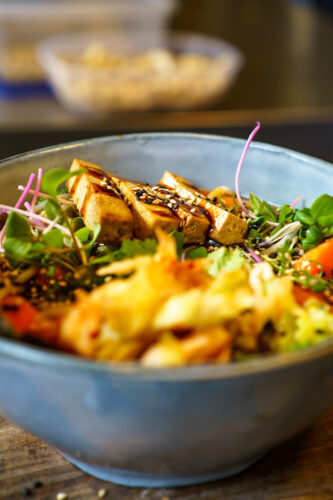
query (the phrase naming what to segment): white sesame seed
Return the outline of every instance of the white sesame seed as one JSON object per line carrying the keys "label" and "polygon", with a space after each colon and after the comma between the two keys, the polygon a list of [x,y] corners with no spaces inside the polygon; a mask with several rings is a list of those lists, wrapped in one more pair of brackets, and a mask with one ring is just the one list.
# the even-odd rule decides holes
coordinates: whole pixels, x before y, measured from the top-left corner
{"label": "white sesame seed", "polygon": [[63,492],[59,492],[58,494],[57,492],[56,500],[66,500],[68,498],[67,494]]}
{"label": "white sesame seed", "polygon": [[193,213],[197,212],[196,211],[196,210],[197,209],[193,208],[189,210]]}
{"label": "white sesame seed", "polygon": [[172,203],[168,203],[167,205],[171,210],[173,207]]}
{"label": "white sesame seed", "polygon": [[102,488],[98,490],[98,498],[104,498],[107,494],[107,490],[104,488]]}

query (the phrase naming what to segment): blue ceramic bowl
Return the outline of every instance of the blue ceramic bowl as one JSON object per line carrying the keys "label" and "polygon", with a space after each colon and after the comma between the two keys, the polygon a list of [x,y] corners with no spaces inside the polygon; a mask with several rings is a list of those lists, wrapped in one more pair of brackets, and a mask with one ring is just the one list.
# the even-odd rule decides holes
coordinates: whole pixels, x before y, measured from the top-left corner
{"label": "blue ceramic bowl", "polygon": [[[333,405],[333,342],[291,354],[269,356],[246,362],[217,366],[197,366],[158,370],[143,368],[135,364],[118,364],[94,362],[32,346],[14,340],[0,339],[0,411],[19,425],[55,446],[69,460],[85,471],[100,478],[131,486],[159,487],[194,484],[225,477],[238,472],[250,465],[275,445],[301,431]],[[222,184],[232,186],[237,163],[245,141],[235,139],[187,134],[145,134],[98,139],[57,146],[17,156],[0,163],[1,203],[14,202],[17,198],[16,185],[25,182],[30,172],[39,168],[68,167],[74,157],[98,163],[104,168],[128,178],[156,182],[165,169],[170,169],[207,188]],[[331,166],[321,161],[277,147],[256,143],[250,147],[241,178],[241,191],[245,196],[251,191],[276,204],[288,203],[300,194],[307,205],[322,192],[333,193],[333,171]]]}

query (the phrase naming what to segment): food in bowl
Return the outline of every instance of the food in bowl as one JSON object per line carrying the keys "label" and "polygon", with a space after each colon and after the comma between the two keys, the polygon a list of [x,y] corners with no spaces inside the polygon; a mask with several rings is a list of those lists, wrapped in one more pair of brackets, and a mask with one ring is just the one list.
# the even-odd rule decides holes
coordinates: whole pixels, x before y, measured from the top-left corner
{"label": "food in bowl", "polygon": [[[297,200],[277,208],[251,194],[249,200],[240,197],[238,181],[245,155],[243,154],[236,172],[235,193],[224,185],[207,192],[193,185],[186,179],[166,170],[157,185],[131,181],[109,173],[93,163],[74,160],[70,169],[54,169],[44,174],[39,170],[35,188],[33,173],[25,187],[19,186],[23,193],[14,208],[0,204],[5,219],[1,235],[1,312],[17,337],[37,340],[47,345],[95,359],[118,361],[138,361],[147,366],[172,366],[197,363],[217,363],[245,359],[265,353],[295,350],[326,340],[333,336],[333,237],[333,197],[327,194],[318,197],[309,208],[296,209]],[[63,180],[67,183],[66,191],[58,191]]]}
{"label": "food in bowl", "polygon": [[152,47],[144,40],[138,39],[121,43],[116,39],[109,36],[87,39],[78,35],[65,35],[61,38],[54,38],[41,43],[39,54],[41,62],[58,97],[66,106],[73,110],[95,113],[107,113],[117,111],[140,111],[158,109],[187,109],[198,108],[211,104],[224,93],[241,67],[242,59],[237,50],[222,41],[193,35],[172,35],[168,43]]}
{"label": "food in bowl", "polygon": [[[147,368],[138,362],[104,362],[66,354],[17,340],[0,338],[0,409],[3,414],[31,433],[50,443],[69,460],[85,471],[102,479],[139,487],[171,487],[215,480],[240,472],[279,443],[300,432],[332,406],[332,363],[333,341],[284,355],[260,355],[245,362],[219,363],[209,362],[161,369]],[[101,138],[53,147],[9,159],[1,163],[2,205],[13,206],[17,198],[17,185],[41,168],[46,171],[56,166],[68,170],[74,157],[94,162],[123,178],[148,181],[152,185],[157,184],[165,170],[171,170],[210,190],[217,184],[233,185],[234,168],[241,154],[243,140],[196,134],[135,134],[129,136]],[[258,143],[250,149],[240,180],[241,192],[247,197],[253,189],[260,199],[271,200],[277,207],[299,195],[300,178],[308,180],[302,184],[303,203],[309,207],[324,190],[332,194],[331,166],[321,161],[276,147]]]}

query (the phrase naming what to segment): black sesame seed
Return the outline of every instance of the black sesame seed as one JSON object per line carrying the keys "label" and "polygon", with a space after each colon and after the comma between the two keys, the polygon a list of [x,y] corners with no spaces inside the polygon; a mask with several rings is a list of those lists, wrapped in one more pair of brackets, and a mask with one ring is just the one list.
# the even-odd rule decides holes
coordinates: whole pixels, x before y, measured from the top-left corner
{"label": "black sesame seed", "polygon": [[144,193],[144,191],[142,190],[140,190],[136,192],[135,195],[136,199],[139,200],[140,198]]}
{"label": "black sesame seed", "polygon": [[174,209],[178,209],[179,208],[179,204],[178,203],[174,203],[173,207]]}
{"label": "black sesame seed", "polygon": [[148,204],[152,204],[154,200],[153,199],[153,198],[148,197],[145,199],[145,203]]}
{"label": "black sesame seed", "polygon": [[34,480],[33,487],[35,488],[39,488],[43,486],[43,484],[40,480],[36,480],[35,482]]}
{"label": "black sesame seed", "polygon": [[23,495],[26,496],[32,496],[32,490],[29,488],[28,487],[24,487],[22,491],[23,491]]}

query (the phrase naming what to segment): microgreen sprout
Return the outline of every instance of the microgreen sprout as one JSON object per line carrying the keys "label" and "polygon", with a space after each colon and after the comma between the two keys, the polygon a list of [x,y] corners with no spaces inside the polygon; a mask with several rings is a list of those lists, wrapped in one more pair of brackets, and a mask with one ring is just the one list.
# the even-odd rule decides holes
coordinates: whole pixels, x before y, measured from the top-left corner
{"label": "microgreen sprout", "polygon": [[255,218],[255,216],[248,211],[244,204],[240,193],[239,182],[240,175],[241,171],[247,152],[254,137],[260,128],[261,125],[258,121],[257,124],[253,131],[251,133],[246,143],[240,159],[237,167],[235,179],[235,190],[237,199],[239,204],[242,208],[246,215],[251,218]]}

